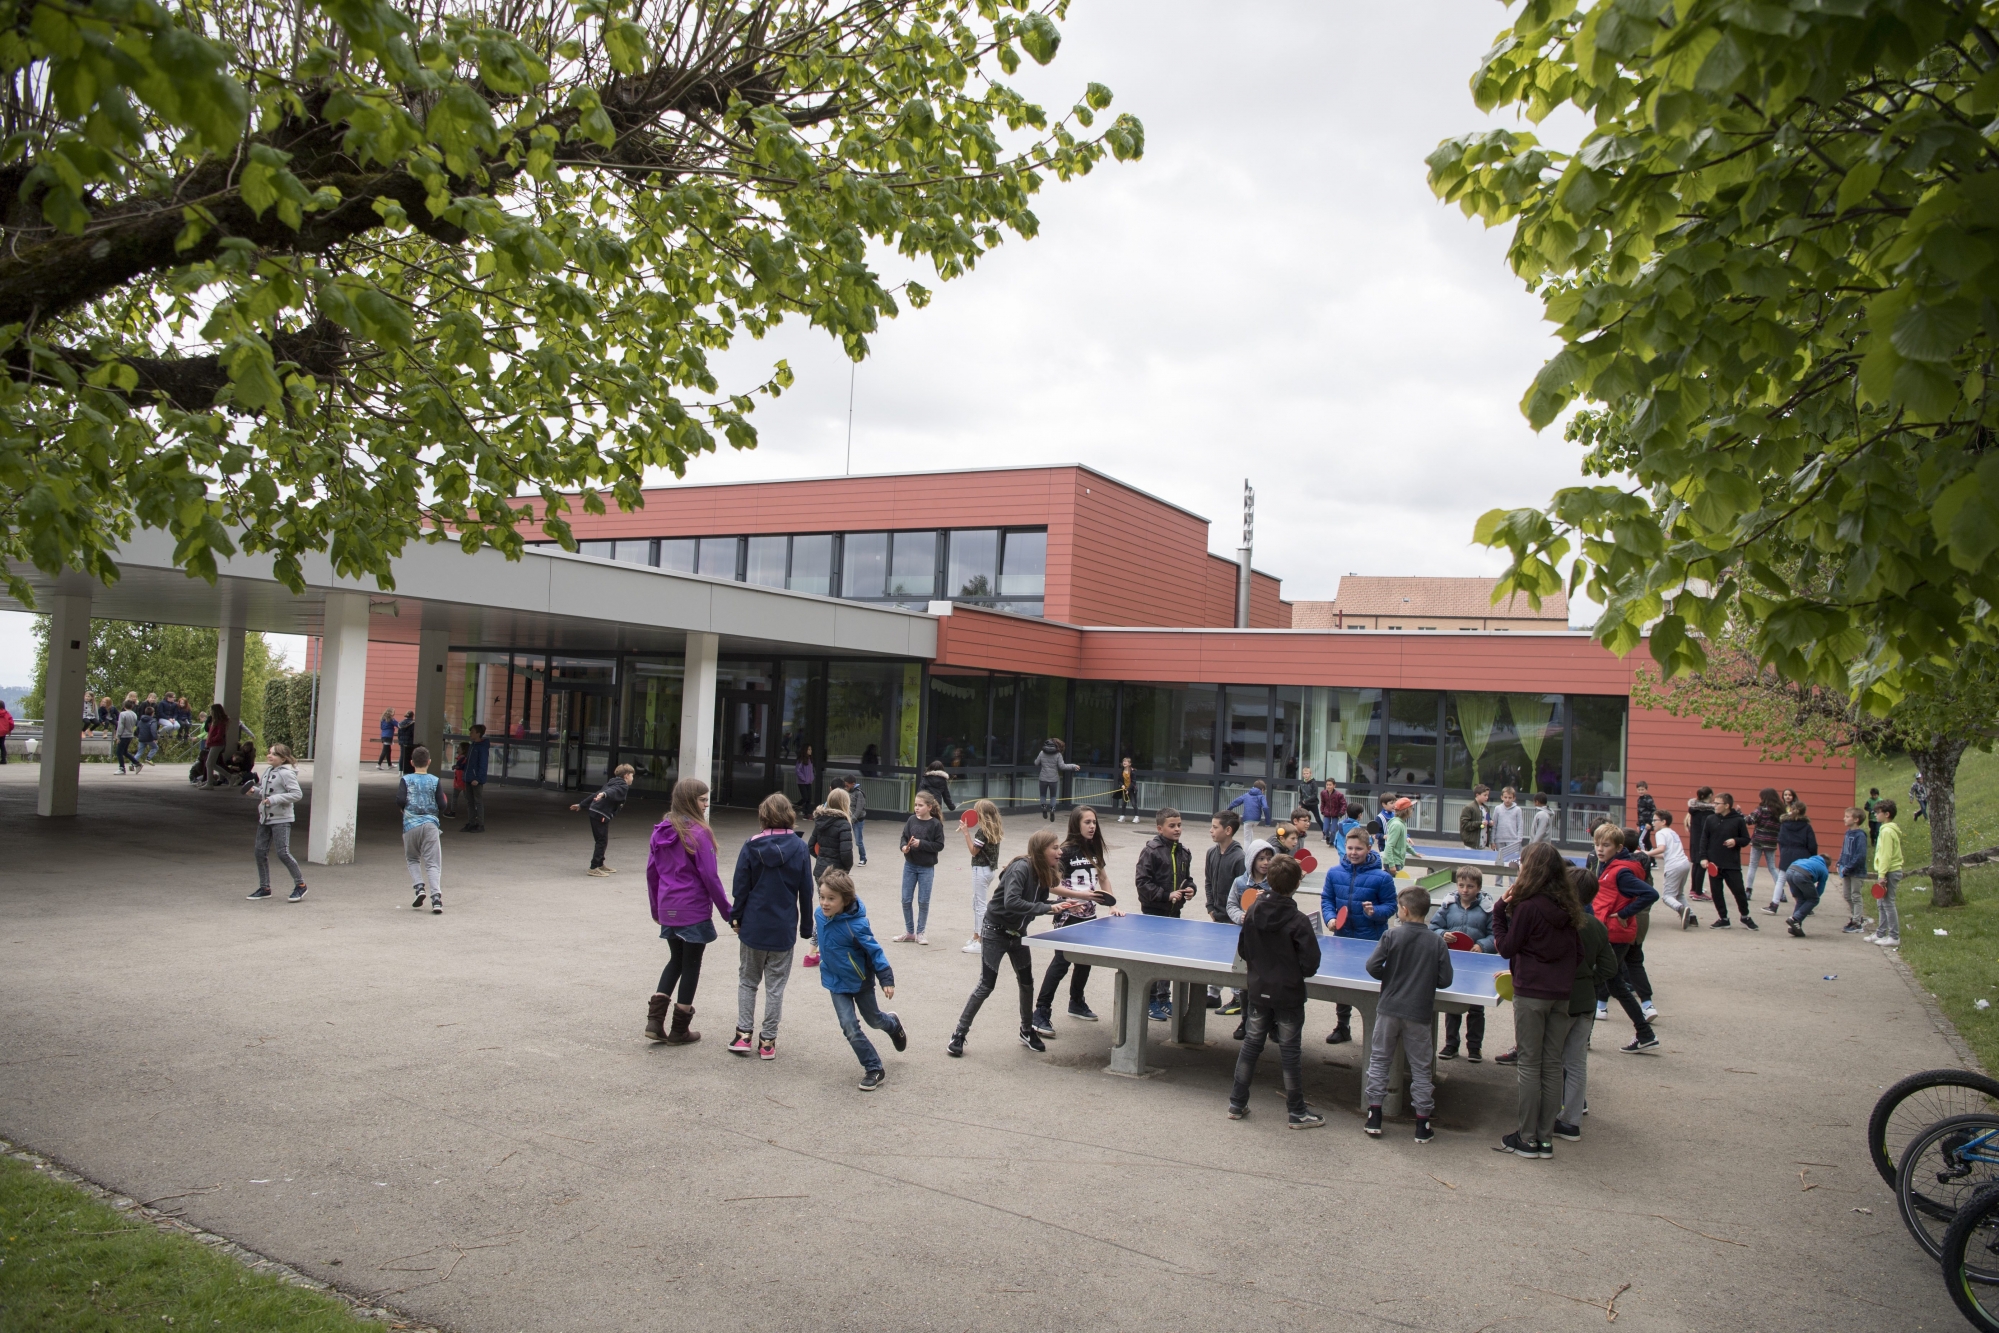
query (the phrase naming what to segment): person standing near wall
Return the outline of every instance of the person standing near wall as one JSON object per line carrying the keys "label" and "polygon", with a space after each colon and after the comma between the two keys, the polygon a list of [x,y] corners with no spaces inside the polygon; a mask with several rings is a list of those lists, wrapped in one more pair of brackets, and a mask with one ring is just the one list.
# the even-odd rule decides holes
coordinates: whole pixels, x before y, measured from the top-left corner
{"label": "person standing near wall", "polygon": [[385,708],[378,723],[380,749],[375,767],[379,770],[389,766],[392,761],[392,749],[397,731],[396,721],[392,709]]}
{"label": "person standing near wall", "polygon": [[1526,843],[1525,811],[1518,805],[1517,790],[1509,785],[1501,791],[1501,805],[1492,812],[1491,840],[1495,848],[1495,863],[1498,870],[1495,879],[1496,886],[1502,887],[1510,880],[1505,870],[1519,865]]}
{"label": "person standing near wall", "polygon": [[402,772],[406,775],[414,771],[413,753],[416,747],[416,730],[413,710],[406,712],[397,729],[397,739],[400,752],[400,765]]}
{"label": "person standing near wall", "polygon": [[211,704],[204,743],[203,768],[207,785],[212,788],[227,785],[222,769],[231,732],[230,719],[221,704]]}
{"label": "person standing near wall", "polygon": [[138,731],[137,697],[135,692],[128,694],[116,717],[115,730],[114,752],[121,774],[128,772],[137,773],[141,768],[133,749]]}
{"label": "person standing near wall", "polygon": [[858,865],[864,867],[868,864],[864,834],[868,810],[865,790],[859,779],[848,775],[841,783],[848,796],[854,842],[855,857]]}
{"label": "person standing near wall", "polygon": [[258,799],[258,828],[254,851],[259,881],[259,887],[247,897],[252,901],[272,897],[269,878],[269,857],[274,853],[293,878],[294,884],[287,901],[295,903],[303,899],[308,891],[299,866],[289,851],[289,839],[295,819],[295,806],[303,797],[291,750],[282,744],[272,744],[267,754],[267,768],[263,776],[250,790]]}
{"label": "person standing near wall", "polygon": [[1704,890],[1709,860],[1707,841],[1709,824],[1715,813],[1711,787],[1701,786],[1687,804],[1687,811],[1685,849],[1691,865],[1688,897],[1690,902],[1706,901],[1708,896]]}
{"label": "person standing near wall", "polygon": [[812,809],[816,807],[816,770],[813,747],[808,743],[800,747],[799,756],[793,772],[799,788],[799,808]]}
{"label": "person standing near wall", "polygon": [[1059,798],[1061,775],[1065,773],[1078,771],[1081,766],[1065,761],[1065,743],[1059,738],[1048,738],[1043,744],[1036,760],[1041,809],[1045,821],[1053,822]]}
{"label": "person standing near wall", "polygon": [[460,828],[464,832],[484,832],[483,789],[488,777],[490,746],[484,724],[474,724],[470,729],[470,737],[464,770],[465,789],[467,794],[468,822]]}
{"label": "person standing near wall", "polygon": [[[669,960],[649,1001],[645,1037],[668,1045],[699,1042],[701,1034],[690,1027],[705,947],[718,938],[713,917],[718,910],[727,918],[734,908],[719,878],[714,835],[708,825],[709,791],[706,783],[696,778],[682,778],[674,786],[668,814],[653,831],[647,866],[647,883],[653,918],[669,946]],[[672,1009],[672,1031],[664,1030],[669,1005]]]}

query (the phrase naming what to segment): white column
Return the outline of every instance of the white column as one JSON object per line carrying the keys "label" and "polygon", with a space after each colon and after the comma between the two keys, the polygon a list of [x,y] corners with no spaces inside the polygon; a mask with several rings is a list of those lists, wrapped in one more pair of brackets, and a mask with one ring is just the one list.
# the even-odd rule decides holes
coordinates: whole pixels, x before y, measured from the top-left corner
{"label": "white column", "polygon": [[50,616],[47,672],[43,705],[43,726],[39,762],[38,814],[42,816],[76,816],[81,748],[82,715],[89,636],[91,598],[90,594],[57,594],[47,599]]}
{"label": "white column", "polygon": [[444,749],[446,686],[450,633],[448,629],[425,629],[420,631],[416,689],[414,706],[416,742],[427,748],[431,756],[431,772],[444,774],[449,781],[450,759]]}
{"label": "white column", "polygon": [[[213,701],[221,704],[231,721],[240,723],[242,719],[242,697],[245,648],[245,632],[244,628],[225,625],[218,628],[218,636]],[[230,742],[231,749],[235,743],[233,738]]]}
{"label": "white column", "polygon": [[715,724],[717,662],[719,655],[719,636],[713,633],[688,632],[686,639],[682,718],[678,773],[681,778],[693,777],[712,784],[713,743]]}
{"label": "white column", "polygon": [[367,594],[341,591],[327,595],[307,859],[316,864],[346,864],[354,862],[365,701],[369,615]]}

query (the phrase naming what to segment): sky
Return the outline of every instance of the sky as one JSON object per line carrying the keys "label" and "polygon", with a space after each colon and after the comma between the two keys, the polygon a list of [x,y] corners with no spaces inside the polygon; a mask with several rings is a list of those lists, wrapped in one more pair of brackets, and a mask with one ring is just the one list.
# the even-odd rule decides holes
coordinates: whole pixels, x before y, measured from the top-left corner
{"label": "sky", "polygon": [[[1495,0],[1340,1],[1073,0],[1058,57],[1046,69],[1026,65],[1014,82],[1054,111],[1097,80],[1146,125],[1146,157],[1043,188],[1036,239],[1014,238],[875,335],[870,358],[854,370],[835,343],[801,325],[737,347],[720,362],[725,385],[755,384],[783,357],[798,378],[792,391],[757,408],[758,448],[697,458],[687,480],[704,482],[837,475],[846,470],[851,381],[853,473],[1081,462],[1212,519],[1210,549],[1233,556],[1245,478],[1256,487],[1256,566],[1281,577],[1290,600],[1331,599],[1341,574],[1496,575],[1503,558],[1470,544],[1474,521],[1491,507],[1539,506],[1578,477],[1579,451],[1555,428],[1535,436],[1517,406],[1555,344],[1536,301],[1504,264],[1507,230],[1488,231],[1429,193],[1423,160],[1441,139],[1488,126],[1471,101],[1467,81],[1508,15]],[[27,682],[34,666],[28,616],[0,612],[0,686]]]}

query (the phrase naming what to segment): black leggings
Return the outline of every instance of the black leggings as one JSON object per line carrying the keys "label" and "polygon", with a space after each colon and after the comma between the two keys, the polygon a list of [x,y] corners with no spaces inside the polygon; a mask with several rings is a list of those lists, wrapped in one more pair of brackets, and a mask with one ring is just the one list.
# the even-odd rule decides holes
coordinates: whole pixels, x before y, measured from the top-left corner
{"label": "black leggings", "polygon": [[1745,919],[1749,918],[1750,909],[1740,867],[1719,867],[1715,873],[1715,882],[1711,885],[1713,900],[1719,920],[1728,920],[1727,895],[1732,893],[1738,907],[1739,914]]}
{"label": "black leggings", "polygon": [[1027,946],[1018,939],[998,934],[982,939],[982,968],[979,982],[969,997],[956,1027],[956,1035],[962,1037],[967,1034],[980,1008],[997,986],[999,962],[1004,958],[1011,961],[1017,979],[1021,1029],[1028,1029],[1032,1023],[1034,996],[1031,956]]}
{"label": "black leggings", "polygon": [[1645,966],[1644,941],[1641,933],[1640,938],[1625,948],[1623,956],[1623,971],[1625,978],[1640,1002],[1649,1001],[1653,998],[1653,990]]}
{"label": "black leggings", "polygon": [[594,869],[600,867],[604,864],[607,849],[609,818],[592,812],[589,817],[594,844],[593,855],[590,868]]}
{"label": "black leggings", "polygon": [[1639,998],[1634,992],[1625,970],[1628,953],[1635,945],[1613,943],[1612,948],[1620,966],[1608,983],[1597,986],[1597,999],[1601,1003],[1614,996],[1634,1027],[1635,1034],[1640,1040],[1649,1041],[1655,1035],[1643,1014]]}
{"label": "black leggings", "polygon": [[657,993],[672,994],[678,981],[677,1002],[682,1005],[691,1005],[699,979],[706,944],[687,942],[675,937],[668,937],[670,958],[661,975],[657,988]]}
{"label": "black leggings", "polygon": [[1086,964],[1073,964],[1064,953],[1057,951],[1045,971],[1036,1002],[1037,1010],[1050,1010],[1062,978],[1073,970],[1070,992],[1072,1006],[1084,1004],[1085,990],[1092,967]]}

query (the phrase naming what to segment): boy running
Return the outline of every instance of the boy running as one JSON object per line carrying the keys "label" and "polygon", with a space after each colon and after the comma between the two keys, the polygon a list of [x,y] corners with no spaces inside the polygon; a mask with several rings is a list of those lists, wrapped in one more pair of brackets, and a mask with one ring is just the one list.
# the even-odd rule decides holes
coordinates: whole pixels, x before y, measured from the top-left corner
{"label": "boy running", "polygon": [[406,865],[413,884],[413,908],[422,909],[428,887],[431,913],[442,914],[441,881],[442,877],[438,779],[429,773],[430,755],[427,747],[418,745],[409,753],[413,772],[401,776],[397,790],[397,803],[402,815]]}

